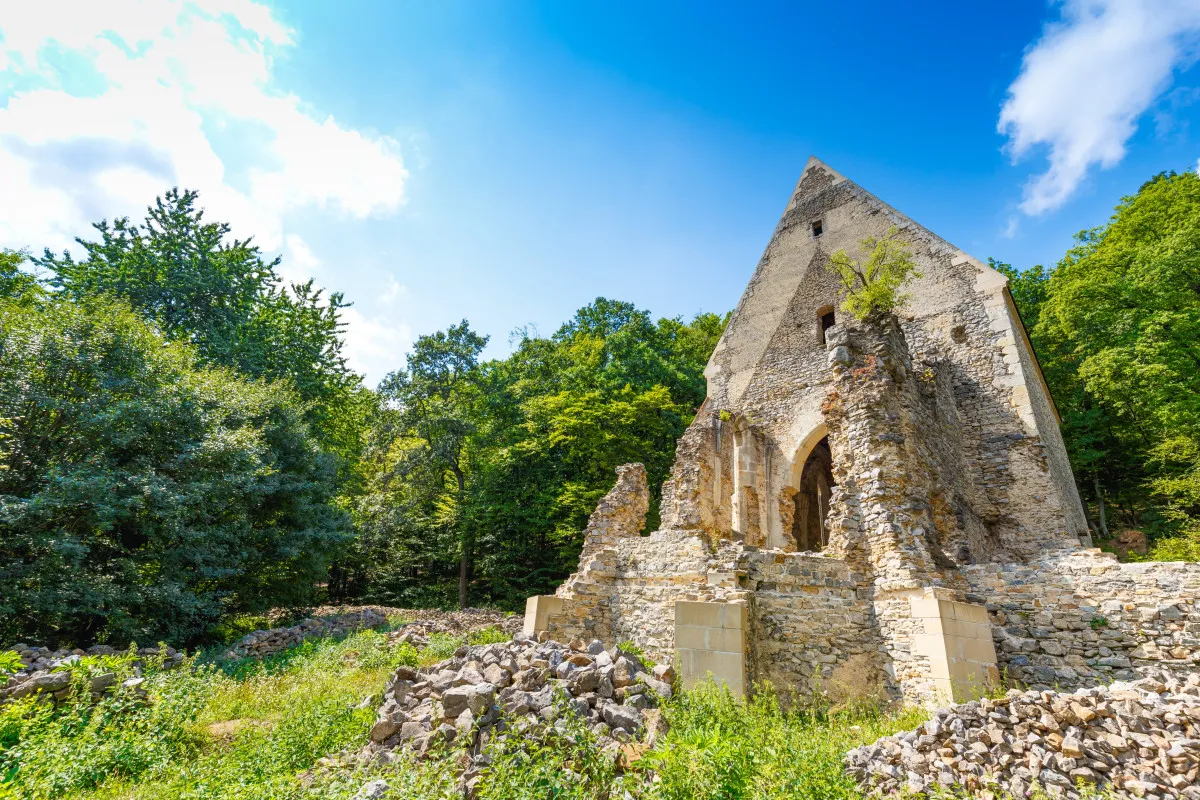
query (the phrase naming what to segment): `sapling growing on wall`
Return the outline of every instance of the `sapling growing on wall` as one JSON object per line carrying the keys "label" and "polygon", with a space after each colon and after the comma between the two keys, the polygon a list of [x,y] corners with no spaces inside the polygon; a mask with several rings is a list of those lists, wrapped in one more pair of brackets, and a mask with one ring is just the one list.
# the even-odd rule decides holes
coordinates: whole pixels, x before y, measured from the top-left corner
{"label": "sapling growing on wall", "polygon": [[869,237],[861,241],[862,252],[866,254],[862,261],[854,260],[843,250],[839,249],[831,255],[827,268],[840,279],[843,298],[841,308],[860,321],[873,312],[889,313],[906,303],[910,296],[899,291],[912,277],[922,277],[912,257],[908,244],[898,239],[898,230],[893,226],[884,237]]}

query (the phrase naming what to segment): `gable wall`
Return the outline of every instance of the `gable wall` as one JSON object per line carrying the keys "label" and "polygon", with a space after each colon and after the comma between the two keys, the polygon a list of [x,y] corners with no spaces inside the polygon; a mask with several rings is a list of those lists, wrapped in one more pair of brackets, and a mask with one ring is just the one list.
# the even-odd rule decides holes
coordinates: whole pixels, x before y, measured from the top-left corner
{"label": "gable wall", "polygon": [[[837,279],[826,270],[829,253],[841,248],[857,257],[862,238],[884,236],[894,225],[910,246],[921,275],[905,289],[912,297],[900,316],[916,372],[931,366],[950,373],[961,430],[958,435],[968,475],[951,494],[987,528],[993,545],[974,555],[976,559],[1029,559],[1045,546],[1063,546],[1063,537],[1086,536],[1086,525],[1051,403],[1014,310],[1005,305],[1004,278],[816,162],[807,169],[707,368],[710,411],[725,410],[743,415],[764,437],[765,499],[763,503],[762,540],[748,543],[788,548],[786,498],[791,466],[801,442],[823,422],[821,406],[830,388],[828,352],[817,336],[818,309],[837,302]],[[815,218],[823,221],[822,237],[813,238],[810,225]]]}

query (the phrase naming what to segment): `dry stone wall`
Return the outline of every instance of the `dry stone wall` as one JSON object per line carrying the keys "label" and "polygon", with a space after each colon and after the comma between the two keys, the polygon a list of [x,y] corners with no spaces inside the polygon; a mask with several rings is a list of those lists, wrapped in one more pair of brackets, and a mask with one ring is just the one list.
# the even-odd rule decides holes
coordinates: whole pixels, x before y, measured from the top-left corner
{"label": "dry stone wall", "polygon": [[[87,649],[52,649],[19,643],[7,649],[17,653],[23,665],[22,669],[7,676],[0,688],[0,705],[31,696],[56,701],[64,699],[71,693],[72,669],[84,656],[109,656],[125,652],[106,645],[95,645]],[[147,647],[136,650],[133,666],[139,670],[144,660],[152,659],[163,669],[172,669],[183,663],[185,655],[170,647]],[[99,672],[90,679],[90,687],[94,700],[107,692],[117,690],[118,676],[112,672]],[[135,676],[121,683],[121,688],[136,692],[143,679]]]}
{"label": "dry stone wall", "polygon": [[979,564],[961,570],[970,599],[986,604],[991,617],[999,665],[1010,679],[1029,686],[1070,688],[1135,677],[1161,668],[1182,677],[1200,670],[1200,563],[1119,563],[1113,555],[1092,549],[1054,553],[1030,564]]}
{"label": "dry stone wall", "polygon": [[380,627],[388,622],[384,615],[372,609],[365,608],[330,617],[307,618],[294,626],[255,631],[245,636],[226,651],[225,657],[230,659],[247,658],[262,658],[273,653],[292,647],[310,639],[344,635],[361,629]]}

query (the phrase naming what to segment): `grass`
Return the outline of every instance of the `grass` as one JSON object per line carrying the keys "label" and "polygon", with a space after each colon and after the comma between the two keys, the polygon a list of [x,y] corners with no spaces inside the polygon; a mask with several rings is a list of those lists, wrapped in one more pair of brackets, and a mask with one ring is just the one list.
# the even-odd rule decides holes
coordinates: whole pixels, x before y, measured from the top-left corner
{"label": "grass", "polygon": [[918,709],[886,714],[874,705],[851,706],[835,711],[816,709],[783,710],[771,692],[759,692],[748,702],[737,701],[728,693],[708,685],[683,694],[666,709],[670,730],[664,742],[644,760],[657,772],[658,782],[651,796],[665,800],[730,800],[737,798],[852,798],[861,796],[842,768],[842,757],[850,749],[899,731],[913,728],[927,717]]}
{"label": "grass", "polygon": [[[78,676],[78,698],[55,709],[29,700],[0,707],[0,800],[158,800],[164,796],[185,800],[348,800],[368,779],[383,778],[391,788],[386,797],[425,800],[461,798],[453,765],[462,755],[451,751],[420,765],[405,756],[387,765],[348,767],[322,758],[362,748],[388,674],[400,663],[416,665],[444,659],[465,642],[462,638],[432,635],[428,648],[388,647],[385,634],[363,630],[344,639],[309,642],[260,662],[190,659],[182,669],[165,672],[148,669],[145,685],[152,702],[144,703],[128,693],[112,696],[93,706],[86,698],[85,676]],[[586,800],[633,797],[637,800],[857,797],[854,786],[842,773],[841,758],[847,749],[917,724],[922,716],[913,712],[889,714],[867,707],[828,711],[785,712],[765,693],[745,704],[710,686],[682,694],[664,710],[671,731],[623,776],[593,745],[592,735],[578,722],[540,738],[500,738],[490,748],[491,763],[480,781],[480,800]],[[484,630],[469,636],[473,644],[504,640],[499,630]]]}

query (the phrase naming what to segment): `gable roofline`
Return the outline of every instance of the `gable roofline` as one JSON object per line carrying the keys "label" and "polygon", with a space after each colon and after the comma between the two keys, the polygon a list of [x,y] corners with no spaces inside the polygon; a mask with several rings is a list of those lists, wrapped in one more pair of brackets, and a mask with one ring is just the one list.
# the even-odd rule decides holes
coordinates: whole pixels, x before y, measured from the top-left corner
{"label": "gable roofline", "polygon": [[800,188],[805,176],[814,170],[820,169],[834,178],[833,185],[845,184],[860,200],[888,215],[899,230],[907,230],[920,236],[937,250],[943,250],[951,256],[952,265],[970,264],[977,271],[976,284],[978,290],[1001,287],[1016,330],[1032,360],[1035,374],[1050,404],[1051,410],[1057,422],[1061,423],[1061,416],[1055,400],[1046,380],[1038,357],[1011,292],[1008,278],[998,271],[950,243],[942,237],[910,218],[828,165],[815,155],[810,155],[788,203],[781,224],[800,196]]}

